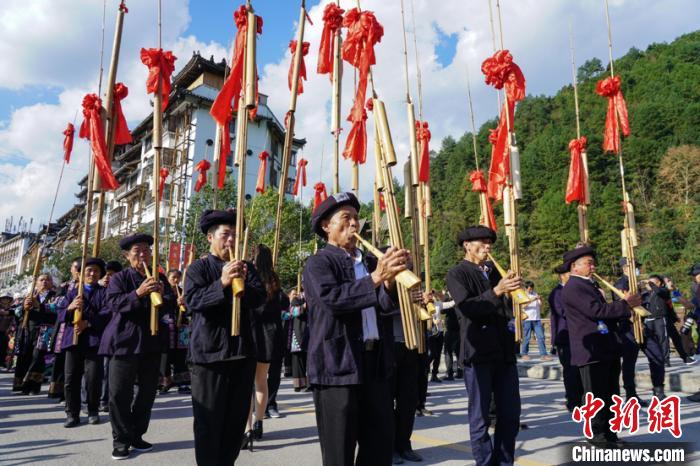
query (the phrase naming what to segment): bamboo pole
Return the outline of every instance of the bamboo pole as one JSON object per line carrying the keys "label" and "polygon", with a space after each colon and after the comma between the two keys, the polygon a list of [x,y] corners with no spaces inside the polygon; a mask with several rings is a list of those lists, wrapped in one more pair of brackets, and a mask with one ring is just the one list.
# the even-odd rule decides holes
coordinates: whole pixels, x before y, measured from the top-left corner
{"label": "bamboo pole", "polygon": [[[341,93],[343,66],[341,54],[342,40],[341,28],[337,28],[334,34],[333,57],[334,55],[332,83],[332,102],[331,125],[334,140],[333,153],[333,193],[340,193],[339,171],[340,149],[341,115]],[[340,5],[340,0],[336,3]]]}
{"label": "bamboo pole", "polygon": [[289,168],[294,135],[296,106],[297,102],[298,86],[299,77],[303,55],[303,43],[306,17],[305,0],[302,0],[299,17],[299,26],[296,38],[297,44],[293,58],[293,67],[289,109],[287,115],[287,124],[282,159],[282,164],[281,177],[279,181],[278,196],[276,211],[275,227],[273,247],[273,266],[276,267],[279,254],[280,233],[282,220],[282,213],[286,191],[287,180],[289,172]]}

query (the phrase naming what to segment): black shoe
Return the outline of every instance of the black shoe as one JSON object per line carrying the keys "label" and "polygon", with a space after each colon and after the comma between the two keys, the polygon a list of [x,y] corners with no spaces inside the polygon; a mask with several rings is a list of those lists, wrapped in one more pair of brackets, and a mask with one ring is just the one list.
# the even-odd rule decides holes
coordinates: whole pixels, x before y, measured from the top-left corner
{"label": "black shoe", "polygon": [[[422,409],[416,409],[416,417],[423,417],[424,415]],[[699,398],[700,396],[700,391],[698,394]],[[700,398],[697,400],[700,401]]]}
{"label": "black shoe", "polygon": [[693,364],[697,362],[693,357],[689,356],[687,356],[687,357],[683,359],[683,362],[688,365]]}
{"label": "black shoe", "polygon": [[432,375],[430,379],[430,382],[442,383],[442,380],[437,377],[437,375]]}
{"label": "black shoe", "polygon": [[275,407],[270,407],[268,408],[269,416],[272,418],[280,418],[281,416],[277,408]]}
{"label": "black shoe", "polygon": [[404,462],[404,461],[398,453],[394,452],[392,455],[392,464],[403,464]]}
{"label": "black shoe", "polygon": [[458,379],[462,379],[463,377],[463,371],[461,370],[457,370],[455,377]]}
{"label": "black shoe", "polygon": [[191,389],[189,386],[185,385],[182,385],[178,387],[178,393],[183,394],[191,394]]}
{"label": "black shoe", "polygon": [[399,454],[401,458],[407,461],[415,462],[419,462],[423,460],[422,456],[410,449]]}
{"label": "black shoe", "polygon": [[250,430],[244,434],[243,437],[241,445],[241,450],[243,450],[247,449],[251,452],[253,451],[254,437],[253,431],[251,430]]}
{"label": "black shoe", "polygon": [[455,379],[453,375],[449,375],[442,380],[444,381],[454,381]]}
{"label": "black shoe", "polygon": [[92,425],[96,425],[100,423],[100,419],[99,414],[95,412],[96,413],[88,413],[88,424]]}
{"label": "black shoe", "polygon": [[666,397],[663,386],[653,387],[653,395],[657,397],[660,400],[662,400],[666,398]]}
{"label": "black shoe", "polygon": [[692,402],[700,402],[700,391],[699,391],[694,394],[690,396],[687,397],[688,400]]}
{"label": "black shoe", "polygon": [[153,445],[147,442],[142,439],[138,439],[134,441],[133,441],[131,445],[131,449],[138,452],[148,452],[152,450],[153,449]]}
{"label": "black shoe", "polygon": [[270,418],[270,414],[268,410],[266,410],[264,414],[264,419],[268,419]]}
{"label": "black shoe", "polygon": [[263,436],[263,421],[261,420],[259,421],[255,421],[253,425],[253,434],[255,438],[255,440],[261,440]]}
{"label": "black shoe", "polygon": [[649,402],[642,400],[636,393],[626,394],[626,401],[628,401],[632,398],[637,398],[638,402],[641,407],[647,407]]}
{"label": "black shoe", "polygon": [[65,428],[71,428],[80,425],[80,419],[79,417],[69,416],[63,424]]}
{"label": "black shoe", "polygon": [[107,413],[109,412],[109,408],[108,404],[104,403],[101,403],[99,406],[98,411],[101,412]]}
{"label": "black shoe", "polygon": [[130,453],[128,448],[114,448],[112,454],[112,459],[115,460],[121,460],[128,459]]}

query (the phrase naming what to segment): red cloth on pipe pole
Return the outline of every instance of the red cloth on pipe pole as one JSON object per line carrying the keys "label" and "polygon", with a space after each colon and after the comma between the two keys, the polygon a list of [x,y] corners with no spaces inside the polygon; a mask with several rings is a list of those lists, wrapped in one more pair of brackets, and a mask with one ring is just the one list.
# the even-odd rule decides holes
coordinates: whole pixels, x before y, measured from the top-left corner
{"label": "red cloth on pipe pole", "polygon": [[[470,173],[470,181],[472,184],[472,192],[487,193],[487,184],[485,180],[483,170],[475,170]],[[481,220],[489,223],[484,226],[487,226],[495,231],[498,229],[492,205],[488,195],[486,197],[486,217]]]}
{"label": "red cloth on pipe pole", "polygon": [[569,204],[574,201],[578,201],[582,203],[587,203],[585,186],[586,182],[586,174],[583,165],[582,152],[585,151],[587,141],[585,135],[579,139],[575,139],[571,140],[568,146],[571,154],[570,165],[566,190],[566,203]]}
{"label": "red cloth on pipe pole", "polygon": [[270,154],[266,151],[262,151],[258,156],[261,162],[259,168],[257,178],[256,188],[256,192],[261,193],[265,192],[265,178],[267,170],[267,160]]}
{"label": "red cloth on pipe pole", "polygon": [[159,194],[159,201],[163,200],[162,199],[164,188],[165,183],[166,179],[169,174],[169,171],[167,167],[161,167],[160,170],[159,174],[160,178],[158,196]]}
{"label": "red cloth on pipe pole", "polygon": [[329,74],[329,78],[332,79],[333,66],[334,60],[334,39],[336,31],[342,26],[344,10],[334,3],[330,3],[324,8],[323,19],[324,24],[321,37],[318,56],[317,73],[322,74]]}
{"label": "red cloth on pipe pole", "polygon": [[104,124],[101,117],[102,105],[101,99],[95,94],[87,94],[84,98],[82,103],[84,119],[81,125],[79,133],[80,138],[89,139],[96,167],[104,190],[114,190],[118,188],[119,184],[113,174],[110,161],[107,156],[107,151],[104,130]]}
{"label": "red cloth on pipe pole", "polygon": [[603,148],[605,152],[612,152],[616,154],[620,153],[620,129],[625,137],[630,135],[630,127],[626,103],[621,88],[621,80],[619,76],[609,77],[599,81],[596,86],[596,93],[604,97],[608,97],[608,105],[605,124],[604,135]]}
{"label": "red cloth on pipe pole", "polygon": [[63,132],[64,136],[64,141],[63,145],[64,149],[64,160],[66,164],[70,164],[70,158],[72,151],[74,139],[74,133],[75,131],[73,123],[68,123],[66,128]]}
{"label": "red cloth on pipe pole", "polygon": [[325,185],[323,182],[319,182],[314,185],[315,195],[314,193],[313,210],[314,210],[328,197],[327,194]]}
{"label": "red cloth on pipe pole", "polygon": [[[300,95],[304,92],[303,80],[307,80],[306,66],[304,58],[309,52],[310,43],[305,41],[303,42],[300,69],[298,80],[297,94]],[[297,40],[290,40],[289,47],[292,54],[292,59],[290,63],[290,67],[288,73],[288,86],[291,92],[292,85],[294,62],[294,56],[296,52],[297,44]]]}
{"label": "red cloth on pipe pole", "polygon": [[114,145],[121,145],[131,143],[133,139],[128,127],[121,105],[121,101],[128,96],[128,87],[122,83],[117,83],[114,89],[113,112],[113,116],[116,120],[114,123]]}
{"label": "red cloth on pipe pole", "polygon": [[199,172],[196,183],[194,189],[195,192],[199,192],[203,186],[207,183],[207,171],[211,168],[211,164],[205,159],[203,159],[198,162],[194,168]]}
{"label": "red cloth on pipe pole", "polygon": [[165,111],[169,102],[169,95],[171,91],[171,75],[174,70],[174,63],[176,58],[171,51],[163,51],[163,49],[158,49],[152,48],[148,49],[142,48],[140,54],[142,63],[148,67],[149,71],[146,84],[148,94],[157,92],[159,79],[161,83],[162,111]]}
{"label": "red cloth on pipe pole", "polygon": [[296,172],[296,176],[295,183],[293,189],[293,196],[297,196],[300,184],[305,188],[307,184],[306,167],[308,163],[307,159],[300,158],[297,163]]}

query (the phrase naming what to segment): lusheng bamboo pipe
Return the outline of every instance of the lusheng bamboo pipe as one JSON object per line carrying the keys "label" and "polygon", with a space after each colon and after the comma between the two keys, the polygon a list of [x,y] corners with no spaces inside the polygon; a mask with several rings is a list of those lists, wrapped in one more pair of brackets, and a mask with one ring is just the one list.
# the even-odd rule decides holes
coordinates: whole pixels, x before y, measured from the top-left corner
{"label": "lusheng bamboo pipe", "polygon": [[[236,260],[243,260],[244,223],[245,211],[245,173],[247,142],[248,116],[242,99],[240,98],[237,115],[237,125],[238,129],[235,160],[238,167],[237,194],[237,210],[235,230],[236,234],[235,239],[234,251],[229,250],[229,258],[231,261]],[[236,336],[240,335],[240,322],[241,300],[245,285],[243,278],[235,278],[232,282],[233,301],[232,308],[232,336]]]}
{"label": "lusheng bamboo pipe", "polygon": [[[524,305],[529,303],[533,300],[528,295],[526,291],[522,288],[519,288],[509,293],[513,302],[520,305]],[[491,254],[488,254],[488,258],[494,265],[502,277],[505,278],[508,274],[506,270],[499,264]]]}
{"label": "lusheng bamboo pipe", "polygon": [[374,184],[373,195],[373,201],[372,234],[372,244],[376,246],[379,244],[379,230],[381,218],[380,199],[380,192],[377,186],[376,180]]}
{"label": "lusheng bamboo pipe", "polygon": [[[158,309],[163,303],[162,295],[158,292],[151,292],[150,295],[151,306],[150,313],[150,327],[151,335],[157,335],[158,331]],[[143,263],[144,270],[147,278],[149,279],[153,277],[153,276],[149,270],[148,265],[149,264]],[[155,277],[159,277],[159,275],[155,275]]]}
{"label": "lusheng bamboo pipe", "polygon": [[[396,275],[395,280],[409,290],[421,284],[421,279],[414,273],[411,270],[407,269]],[[353,235],[366,249],[379,259],[383,258],[385,254],[375,247],[369,242],[356,233]]]}
{"label": "lusheng bamboo pipe", "polygon": [[274,238],[272,255],[273,267],[276,267],[279,255],[282,214],[290,165],[295,125],[295,116],[298,93],[298,85],[299,77],[303,55],[303,43],[306,17],[305,2],[306,1],[302,0],[301,5],[299,19],[299,27],[297,32],[296,41],[297,45],[293,56],[292,79],[291,84],[289,109],[286,116],[287,124],[281,164],[281,176],[279,180],[278,196],[276,212]]}
{"label": "lusheng bamboo pipe", "polygon": [[[592,276],[604,286],[621,299],[625,299],[625,293],[617,288],[612,284],[604,279],[596,273],[592,273]],[[651,315],[650,312],[641,306],[636,306],[632,308],[636,314],[641,317],[647,317]]]}
{"label": "lusheng bamboo pipe", "polygon": [[374,103],[373,110],[375,114],[375,120],[378,124],[378,128],[381,141],[382,154],[383,154],[385,163],[389,167],[396,165],[397,161],[389,126],[384,102],[378,99],[373,99]]}
{"label": "lusheng bamboo pipe", "polygon": [[341,109],[341,93],[343,66],[341,54],[342,41],[341,28],[337,28],[334,34],[334,45],[333,52],[334,60],[333,64],[331,126],[334,138],[333,179],[333,192],[336,193],[340,192],[339,172],[340,148]]}
{"label": "lusheng bamboo pipe", "polygon": [[[110,163],[112,161],[115,147],[114,140],[114,132],[116,121],[114,117],[114,90],[119,58],[125,11],[121,4],[120,5],[117,12],[110,68],[108,74],[104,114],[107,157]],[[95,240],[93,246],[93,257],[99,257],[105,201],[105,194],[102,188],[102,181],[100,177],[96,176],[94,182],[93,190],[100,192],[98,202],[97,218],[95,232]]]}
{"label": "lusheng bamboo pipe", "polygon": [[257,19],[252,6],[248,0],[247,11],[247,26],[245,68],[244,74],[245,84],[245,107],[249,109],[257,106],[256,97],[257,80],[256,65],[256,45]]}

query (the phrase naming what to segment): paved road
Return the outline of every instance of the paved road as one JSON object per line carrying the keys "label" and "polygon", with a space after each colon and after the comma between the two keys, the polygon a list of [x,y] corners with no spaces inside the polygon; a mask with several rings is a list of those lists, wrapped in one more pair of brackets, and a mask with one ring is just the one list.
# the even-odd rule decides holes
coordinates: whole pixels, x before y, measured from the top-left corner
{"label": "paved road", "polygon": [[[61,407],[43,396],[10,395],[11,375],[2,373],[0,377],[0,465],[44,464],[73,466],[111,464],[111,432],[106,417],[99,426],[82,425],[73,429],[62,428],[64,415]],[[530,427],[519,434],[517,444],[517,463],[526,466],[538,466],[562,463],[558,444],[579,439],[581,431],[563,408],[563,384],[557,381],[524,378],[520,380],[523,409],[522,420]],[[263,442],[256,443],[254,452],[242,451],[238,465],[321,465],[311,396],[307,393],[293,393],[289,380],[284,380],[280,398],[283,418],[264,421],[265,435]],[[459,465],[472,464],[466,424],[466,400],[464,386],[458,382],[447,382],[440,384],[430,383],[429,407],[435,416],[417,418],[413,439],[414,448],[426,458],[422,464]],[[176,466],[194,464],[191,407],[190,398],[170,393],[157,398],[149,431],[145,438],[156,445],[153,452],[132,456],[128,464]],[[690,441],[700,438],[700,405],[682,401],[683,441]],[[645,424],[635,436],[624,435],[635,442],[674,441],[670,433],[647,435]],[[699,365],[680,370],[699,372]],[[700,464],[700,454],[696,453],[691,461]],[[645,399],[651,395],[644,389],[641,394]]]}

